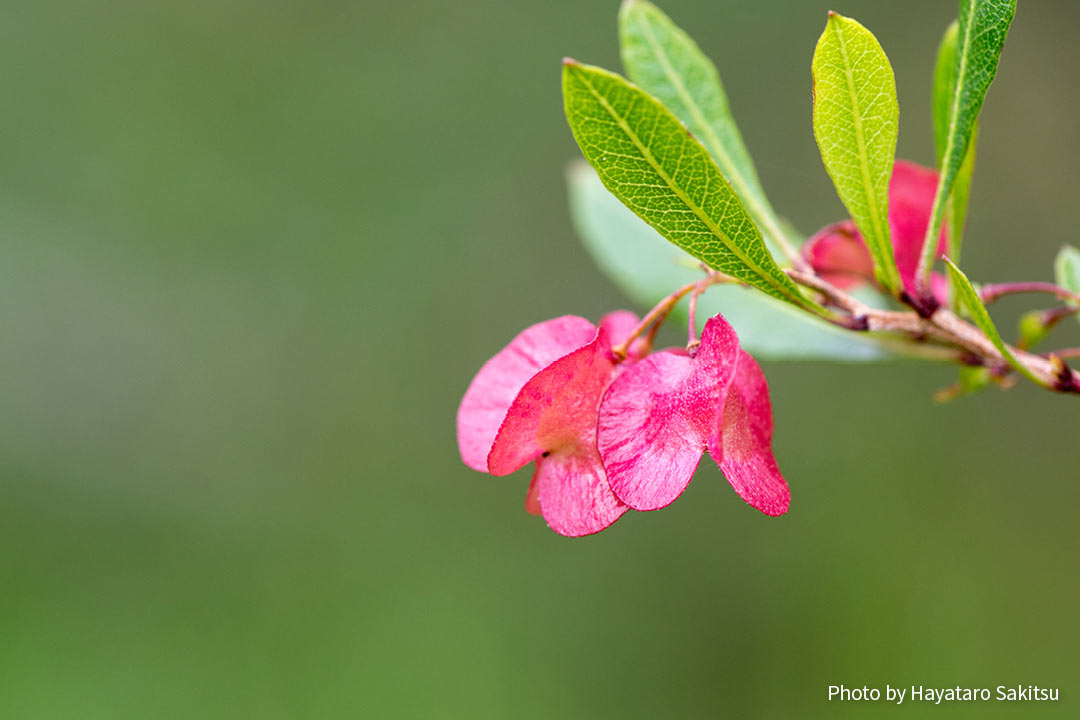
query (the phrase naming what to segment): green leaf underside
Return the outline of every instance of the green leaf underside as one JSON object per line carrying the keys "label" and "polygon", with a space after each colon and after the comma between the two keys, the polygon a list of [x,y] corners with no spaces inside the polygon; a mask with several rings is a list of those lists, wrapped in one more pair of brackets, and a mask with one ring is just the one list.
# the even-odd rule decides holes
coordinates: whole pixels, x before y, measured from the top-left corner
{"label": "green leaf underside", "polygon": [[1001,51],[1016,8],[1016,0],[960,0],[955,67],[954,74],[956,79],[951,99],[948,105],[948,118],[941,161],[940,180],[935,197],[920,259],[919,278],[926,285],[935,256],[936,242],[944,217],[946,202],[952,191],[974,133],[977,118],[987,91],[995,75]]}
{"label": "green leaf underside", "polygon": [[[595,171],[584,162],[574,162],[567,175],[571,215],[576,229],[590,255],[605,274],[628,296],[643,307],[650,307],[676,288],[700,278],[702,274],[691,257],[662,239],[655,230],[628,209],[605,188]],[[764,294],[736,286],[711,287],[698,300],[699,323],[719,312],[733,325],[744,348],[758,357],[777,360],[804,359],[843,361],[874,361],[897,357],[864,334],[846,332]],[[881,299],[868,294],[859,298],[869,304],[880,303]],[[685,320],[684,303],[678,306],[676,316]]]}
{"label": "green leaf underside", "polygon": [[1015,356],[1003,340],[988,312],[974,287],[968,278],[947,256],[945,261],[952,285],[961,303],[967,310],[975,324],[979,327],[1006,361],[1015,368],[1018,372],[1038,385],[1044,385],[1041,381],[1017,360]]}
{"label": "green leaf underside", "polygon": [[783,225],[767,198],[751,158],[732,115],[718,70],[693,40],[654,5],[644,0],[625,0],[619,14],[620,45],[623,64],[630,80],[657,99],[688,127],[707,149],[763,233],[773,253],[781,252],[776,240],[784,235]]}
{"label": "green leaf underside", "polygon": [[[1080,294],[1080,251],[1072,246],[1066,245],[1061,249],[1056,257],[1054,265],[1055,275],[1055,280],[1057,284],[1073,293]],[[1080,322],[1080,315],[1076,315],[1078,322]]]}
{"label": "green leaf underside", "polygon": [[603,69],[567,61],[562,72],[565,113],[578,145],[607,188],[627,206],[670,241],[709,266],[783,300],[819,312],[820,308],[801,293],[773,260],[755,224],[703,146],[689,134],[685,127],[658,101],[620,77]]}
{"label": "green leaf underside", "polygon": [[[949,114],[955,91],[957,75],[957,45],[959,37],[959,22],[954,20],[947,29],[939,47],[933,81],[933,124],[937,161],[940,167],[946,149],[949,126]],[[944,221],[947,240],[947,255],[956,262],[960,262],[964,226],[966,219],[971,180],[973,174],[979,124],[976,120],[969,143],[945,208]]]}
{"label": "green leaf underside", "polygon": [[815,135],[824,164],[842,201],[866,242],[873,259],[877,278],[884,287],[895,290],[901,286],[893,254],[888,221],[888,190],[894,162],[898,131],[898,108],[894,75],[887,57],[873,34],[854,20],[830,13],[825,29],[816,47],[812,64],[814,95],[813,122]]}

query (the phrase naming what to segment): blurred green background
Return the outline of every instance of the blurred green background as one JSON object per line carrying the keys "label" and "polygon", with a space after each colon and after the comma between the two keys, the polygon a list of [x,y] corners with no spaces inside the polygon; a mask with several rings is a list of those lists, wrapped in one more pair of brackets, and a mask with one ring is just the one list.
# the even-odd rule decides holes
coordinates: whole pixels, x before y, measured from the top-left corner
{"label": "blurred green background", "polygon": [[[563,313],[594,317],[627,303],[591,265],[570,229],[562,171],[578,153],[562,117],[558,72],[563,54],[617,69],[616,2],[371,2],[46,0],[3,3],[0,42],[3,95],[0,168],[0,718],[397,718],[864,717],[885,712],[941,717],[1076,717],[1077,621],[1077,401],[1022,387],[934,407],[929,394],[954,378],[948,367],[766,363],[776,414],[775,451],[794,492],[790,514],[770,520],[741,503],[708,460],[681,501],[660,512],[630,515],[597,537],[567,541],[522,511],[529,471],[498,479],[468,471],[457,457],[453,413],[473,372],[525,325]],[[1056,248],[1075,239],[1080,56],[1073,3],[1022,3],[984,114],[964,265],[974,280],[1048,279]],[[830,4],[790,0],[667,0],[662,5],[720,65],[739,122],[773,202],[806,233],[844,215],[817,156],[810,128],[809,58]],[[831,7],[870,26],[894,61],[901,104],[900,156],[930,162],[929,83],[935,49],[954,3],[851,0]],[[885,686],[1036,684],[1062,688],[1060,704],[918,707],[827,703],[828,684]],[[1025,304],[1011,301],[994,312],[1009,327]],[[1067,323],[1061,342],[1080,345],[1078,327]]]}

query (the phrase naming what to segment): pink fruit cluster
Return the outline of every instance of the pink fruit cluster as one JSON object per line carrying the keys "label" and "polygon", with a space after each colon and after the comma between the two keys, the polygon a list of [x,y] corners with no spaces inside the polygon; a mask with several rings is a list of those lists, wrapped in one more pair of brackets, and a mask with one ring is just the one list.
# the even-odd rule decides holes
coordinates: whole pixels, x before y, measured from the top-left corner
{"label": "pink fruit cluster", "polygon": [[[483,366],[467,390],[457,413],[459,450],[466,465],[481,472],[507,476],[532,461],[535,469],[526,500],[527,511],[542,515],[553,530],[567,536],[583,536],[603,530],[629,510],[649,511],[667,506],[685,490],[704,453],[708,452],[738,495],[761,512],[774,516],[787,512],[791,495],[771,450],[773,421],[766,379],[754,359],[741,348],[734,329],[719,314],[707,321],[698,344],[650,353],[650,341],[637,338],[642,329],[635,314],[620,310],[604,317],[598,327],[580,317],[564,316],[529,327]],[[938,180],[936,171],[898,160],[891,180],[889,220],[895,260],[906,291],[913,294],[918,258]],[[802,254],[817,275],[841,289],[875,282],[871,255],[853,222],[847,220],[825,227],[805,244]],[[945,293],[945,279],[935,275],[932,289],[941,301]]]}
{"label": "pink fruit cluster", "polygon": [[791,496],[771,451],[772,416],[766,381],[756,361],[740,348],[734,329],[719,315],[707,321],[699,344],[689,351],[677,347],[649,354],[645,342],[634,342],[623,359],[613,348],[630,336],[638,321],[632,313],[619,310],[604,317],[598,327],[580,317],[564,316],[529,327],[483,366],[467,390],[457,413],[458,442],[463,460],[472,469],[505,476],[534,461],[535,469],[526,500],[527,511],[542,515],[553,530],[566,536],[582,536],[603,530],[629,510],[654,510],[672,503],[687,486],[703,452],[709,452],[737,493],[750,504],[771,516],[785,513]]}

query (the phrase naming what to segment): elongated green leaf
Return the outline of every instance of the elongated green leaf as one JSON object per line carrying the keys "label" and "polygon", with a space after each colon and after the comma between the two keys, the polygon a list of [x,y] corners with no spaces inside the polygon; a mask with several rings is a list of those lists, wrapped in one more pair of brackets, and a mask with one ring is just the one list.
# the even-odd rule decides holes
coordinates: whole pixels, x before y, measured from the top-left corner
{"label": "elongated green leaf", "polygon": [[949,131],[950,111],[955,93],[957,73],[957,47],[959,36],[959,22],[955,19],[946,29],[939,46],[933,76],[932,113],[935,147],[939,167],[945,152]]}
{"label": "elongated green leaf", "polygon": [[888,190],[893,168],[898,131],[898,109],[894,75],[887,57],[874,36],[856,21],[830,12],[825,30],[817,43],[812,64],[814,95],[813,121],[815,137],[825,166],[843,203],[862,234],[873,258],[876,276],[881,285],[895,291],[901,284],[893,255],[888,218]]}
{"label": "elongated green leaf", "polygon": [[[1076,294],[1080,294],[1080,251],[1072,246],[1067,245],[1062,247],[1055,259],[1055,280],[1058,285]],[[1077,319],[1080,322],[1080,315],[1076,315]]]}
{"label": "elongated green leaf", "polygon": [[973,321],[983,332],[1006,361],[1015,368],[1018,372],[1038,385],[1044,384],[1022,364],[1017,359],[1011,350],[1002,339],[985,306],[979,297],[977,292],[968,278],[947,256],[945,260],[953,287],[959,299],[967,309]]}
{"label": "elongated green leaf", "polygon": [[[632,299],[644,307],[651,307],[676,288],[703,277],[696,260],[661,238],[656,231],[627,208],[605,188],[594,170],[581,160],[572,164],[567,175],[571,216],[586,249],[603,272]],[[897,357],[864,333],[852,333],[841,330],[770,296],[738,286],[710,287],[697,303],[699,323],[720,311],[737,331],[742,346],[757,357],[772,359],[821,359],[841,361],[873,361]],[[870,305],[883,300],[868,293],[858,296]],[[675,312],[685,321],[682,303]]]}
{"label": "elongated green leaf", "polygon": [[1064,245],[1055,258],[1055,279],[1058,285],[1074,293],[1080,293],[1080,251],[1069,245]]}
{"label": "elongated green leaf", "polygon": [[706,147],[760,229],[773,252],[782,253],[785,239],[782,223],[766,197],[756,170],[732,115],[719,73],[714,65],[691,38],[654,5],[646,0],[624,0],[619,15],[620,44],[623,64],[630,79],[672,111]]}
{"label": "elongated green leaf", "polygon": [[955,67],[955,85],[948,107],[948,118],[941,164],[941,177],[934,201],[921,255],[918,276],[921,284],[927,288],[946,206],[973,136],[976,121],[987,91],[995,76],[1000,54],[1016,8],[1016,0],[960,0]]}
{"label": "elongated green leaf", "polygon": [[820,308],[805,297],[773,260],[755,224],[703,146],[687,130],[664,106],[640,89],[609,71],[567,60],[564,64],[563,89],[566,117],[583,154],[612,193],[671,242],[713,268],[780,299],[818,312]]}
{"label": "elongated green leaf", "polygon": [[976,123],[967,151],[956,176],[953,188],[946,205],[944,220],[946,231],[947,253],[950,258],[959,258],[962,249],[964,226],[966,222],[968,203],[975,162],[975,154],[978,132],[978,123]]}
{"label": "elongated green leaf", "polygon": [[[959,36],[959,23],[955,20],[947,29],[939,47],[933,80],[933,122],[937,161],[941,164],[946,148],[949,129],[949,113],[957,82],[957,47]],[[946,205],[944,219],[947,241],[947,255],[956,262],[960,262],[964,226],[966,218],[970,186],[974,168],[978,131],[978,124],[976,120],[964,158],[957,173],[955,183]]]}

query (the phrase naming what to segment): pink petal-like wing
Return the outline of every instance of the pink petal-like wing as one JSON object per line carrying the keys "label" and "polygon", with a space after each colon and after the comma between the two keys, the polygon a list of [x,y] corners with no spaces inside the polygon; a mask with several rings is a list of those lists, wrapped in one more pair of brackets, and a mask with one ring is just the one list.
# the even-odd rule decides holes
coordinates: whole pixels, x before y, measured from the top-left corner
{"label": "pink petal-like wing", "polygon": [[638,325],[639,319],[635,313],[625,310],[617,310],[604,315],[598,324],[607,332],[612,345],[617,345],[623,342]]}
{"label": "pink petal-like wing", "polygon": [[[889,194],[890,202],[888,215],[894,254],[900,275],[906,289],[913,292],[918,263],[938,183],[938,174],[935,170],[902,160],[897,160],[891,177]],[[941,256],[945,249],[945,233],[940,234],[937,256]]]}
{"label": "pink petal-like wing", "polygon": [[591,342],[559,359],[538,373],[524,385],[514,399],[498,432],[487,459],[488,471],[495,475],[507,475],[545,453],[583,444],[595,445],[596,416],[601,395],[610,381],[615,367],[606,331],[600,328]]}
{"label": "pink petal-like wing", "polygon": [[590,342],[597,330],[587,319],[573,316],[565,316],[534,325],[524,330],[502,350],[488,361],[475,376],[464,396],[457,413],[457,432],[460,453],[465,464],[474,469],[484,472],[488,471],[487,458],[499,428],[519,391],[534,375],[559,358]]}
{"label": "pink petal-like wing", "polygon": [[772,413],[766,380],[756,361],[747,353],[741,352],[735,377],[731,383],[724,404],[719,436],[715,435],[710,439],[709,450],[726,478],[741,498],[765,514],[775,516],[784,514],[788,509],[790,501],[790,491],[776,463],[771,446],[773,428]]}
{"label": "pink petal-like wing", "polygon": [[[637,315],[629,311],[623,310],[615,310],[601,318],[600,325],[608,334],[612,346],[616,346],[624,342],[637,327],[640,321]],[[644,338],[639,337],[633,341],[628,349],[626,360],[632,362],[640,359],[649,353]]]}
{"label": "pink petal-like wing", "polygon": [[739,346],[734,330],[722,317],[716,316],[707,322],[697,354],[693,357],[670,351],[655,353],[627,369],[612,382],[601,403],[598,427],[597,444],[612,490],[624,502],[637,510],[654,510],[670,504],[685,490],[715,428],[717,415],[738,360]]}
{"label": "pink petal-like wing", "polygon": [[873,282],[873,260],[861,236],[852,221],[846,220],[822,228],[803,245],[803,255],[815,271],[826,280],[840,289],[844,289],[867,282]]}
{"label": "pink petal-like wing", "polygon": [[[693,374],[692,359],[661,350],[620,374],[606,393],[600,409],[598,432],[599,449],[612,489],[619,498],[637,510],[651,510],[667,506],[683,492],[698,464],[715,409],[707,389],[689,385],[688,380]],[[706,413],[701,411],[702,406],[708,406]]]}
{"label": "pink petal-like wing", "polygon": [[599,456],[594,445],[562,449],[539,461],[534,480],[542,514],[549,526],[558,533],[566,536],[577,537],[602,531],[629,509],[616,498],[606,480]]}

